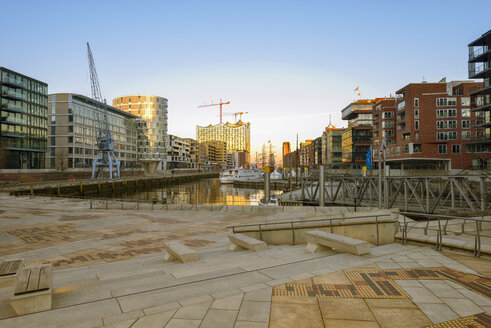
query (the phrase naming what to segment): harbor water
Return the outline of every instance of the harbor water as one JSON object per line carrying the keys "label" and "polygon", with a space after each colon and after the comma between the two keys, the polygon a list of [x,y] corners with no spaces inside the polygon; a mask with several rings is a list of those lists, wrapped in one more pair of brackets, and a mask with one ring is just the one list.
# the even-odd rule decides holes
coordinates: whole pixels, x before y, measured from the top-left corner
{"label": "harbor water", "polygon": [[[110,196],[122,199],[132,199],[146,201],[155,201],[170,204],[176,204],[233,205],[258,205],[259,201],[264,197],[264,189],[240,188],[235,188],[233,184],[221,184],[218,178],[212,179],[204,179],[186,183],[152,188],[148,186],[145,190],[139,189],[134,189],[122,191],[116,191]],[[283,192],[272,189],[271,195],[277,195]]]}

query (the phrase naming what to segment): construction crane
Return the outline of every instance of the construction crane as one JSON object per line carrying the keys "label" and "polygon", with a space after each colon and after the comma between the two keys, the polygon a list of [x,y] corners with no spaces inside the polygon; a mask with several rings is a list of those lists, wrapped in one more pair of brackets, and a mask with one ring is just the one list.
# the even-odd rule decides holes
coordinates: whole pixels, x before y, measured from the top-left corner
{"label": "construction crane", "polygon": [[120,163],[114,153],[114,144],[109,127],[107,115],[107,106],[104,98],[103,99],[94,61],[89,43],[87,41],[87,46],[89,66],[91,84],[92,98],[97,102],[96,119],[96,138],[99,151],[95,158],[93,159],[92,172],[92,179],[102,179],[103,175],[104,167],[109,167],[109,179],[120,178]]}
{"label": "construction crane", "polygon": [[235,113],[223,113],[223,116],[234,116],[234,119],[236,124],[238,123],[237,119],[237,115],[240,115],[239,121],[243,120],[242,119],[242,115],[244,114],[248,114],[248,112],[237,112]]}
{"label": "construction crane", "polygon": [[230,104],[230,101],[226,102],[223,102],[221,98],[220,99],[219,103],[216,103],[206,104],[198,106],[198,108],[208,107],[215,106],[220,106],[220,124],[222,124],[222,105],[226,105]]}

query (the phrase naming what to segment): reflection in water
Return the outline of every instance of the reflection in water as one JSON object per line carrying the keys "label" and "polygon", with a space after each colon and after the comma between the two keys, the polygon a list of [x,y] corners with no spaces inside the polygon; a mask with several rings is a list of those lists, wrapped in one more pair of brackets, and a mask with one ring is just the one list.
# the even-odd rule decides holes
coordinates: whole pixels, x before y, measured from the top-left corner
{"label": "reflection in water", "polygon": [[[264,197],[264,190],[260,189],[234,188],[232,184],[220,184],[219,179],[206,179],[188,183],[156,188],[150,188],[146,190],[130,190],[122,192],[115,192],[113,197],[125,199],[134,199],[150,201],[155,199],[159,202],[166,202],[169,204],[216,204],[239,205],[257,205],[260,199]],[[281,191],[271,190],[271,195],[276,195],[281,193]]]}

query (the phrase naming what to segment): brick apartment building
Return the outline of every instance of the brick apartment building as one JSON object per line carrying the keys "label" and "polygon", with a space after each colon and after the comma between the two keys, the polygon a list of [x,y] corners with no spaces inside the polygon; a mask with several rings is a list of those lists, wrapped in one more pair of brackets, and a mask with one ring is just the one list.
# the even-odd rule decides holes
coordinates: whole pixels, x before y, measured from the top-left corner
{"label": "brick apartment building", "polygon": [[[476,134],[475,125],[480,123],[482,119],[470,110],[470,98],[471,90],[482,87],[482,83],[470,81],[459,81],[443,82],[436,83],[411,83],[397,91],[397,99],[381,100],[374,105],[374,114],[375,137],[374,148],[378,150],[383,139],[383,134],[387,131],[386,163],[393,169],[414,170],[439,170],[466,169],[472,167],[475,156],[467,146]],[[374,151],[375,162],[378,162],[378,151]]]}

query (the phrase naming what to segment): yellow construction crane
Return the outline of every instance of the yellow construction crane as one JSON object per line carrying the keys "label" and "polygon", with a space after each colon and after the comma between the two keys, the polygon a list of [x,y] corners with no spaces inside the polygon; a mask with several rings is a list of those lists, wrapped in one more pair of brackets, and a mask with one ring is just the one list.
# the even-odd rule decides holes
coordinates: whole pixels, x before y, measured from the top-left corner
{"label": "yellow construction crane", "polygon": [[242,115],[244,114],[248,114],[248,112],[236,112],[234,113],[223,113],[223,116],[232,116],[232,115],[234,116],[235,124],[237,124],[238,123],[237,118],[238,114],[239,116],[240,114],[239,121],[242,121]]}

